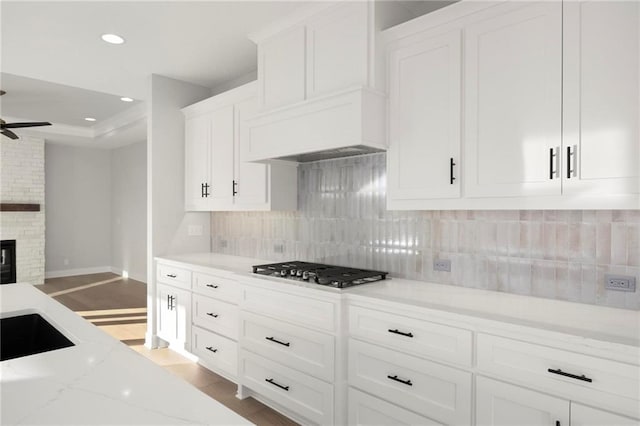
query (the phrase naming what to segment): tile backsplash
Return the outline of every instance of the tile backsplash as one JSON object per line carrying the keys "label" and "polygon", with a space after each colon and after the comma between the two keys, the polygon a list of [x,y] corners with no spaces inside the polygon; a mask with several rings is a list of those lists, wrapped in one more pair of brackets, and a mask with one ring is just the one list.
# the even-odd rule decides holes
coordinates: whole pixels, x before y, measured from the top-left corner
{"label": "tile backsplash", "polygon": [[[393,276],[418,280],[636,310],[640,310],[640,291],[626,292],[604,290],[604,274],[609,273],[632,275],[640,281],[640,210],[523,210],[487,211],[387,211],[385,203],[386,185],[385,153],[301,164],[298,171],[298,212],[216,212],[211,214],[212,245],[215,252],[279,261],[295,259],[389,271]],[[433,271],[434,259],[451,259],[451,272]]]}

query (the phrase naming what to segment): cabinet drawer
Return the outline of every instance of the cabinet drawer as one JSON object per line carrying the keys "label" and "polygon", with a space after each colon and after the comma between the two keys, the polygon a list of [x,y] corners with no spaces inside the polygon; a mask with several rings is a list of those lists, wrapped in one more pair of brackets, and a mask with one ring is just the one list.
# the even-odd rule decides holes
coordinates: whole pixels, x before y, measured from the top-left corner
{"label": "cabinet drawer", "polygon": [[373,425],[380,426],[415,425],[438,426],[445,426],[443,424],[418,415],[412,412],[380,399],[359,391],[353,388],[349,388],[348,395],[348,425],[361,426]]}
{"label": "cabinet drawer", "polygon": [[357,306],[349,306],[349,329],[351,335],[386,346],[411,353],[416,355],[458,364],[469,367],[472,365],[472,331],[442,325],[430,322]]}
{"label": "cabinet drawer", "polygon": [[[250,287],[246,287],[242,304],[242,308],[246,310],[251,311],[294,323],[299,325],[312,327],[331,332],[335,331],[336,317],[336,306],[334,302],[286,293],[276,291],[266,290]],[[313,294],[312,290],[309,294]]]}
{"label": "cabinet drawer", "polygon": [[241,297],[241,289],[239,283],[228,278],[225,278],[214,275],[195,272],[193,274],[193,290],[202,294],[231,303],[238,304]]}
{"label": "cabinet drawer", "polygon": [[199,295],[194,295],[193,300],[193,323],[199,326],[223,335],[237,341],[238,329],[238,310],[237,306]]}
{"label": "cabinet drawer", "polygon": [[333,386],[305,374],[301,373],[248,351],[240,349],[240,380],[243,385],[286,407],[314,423],[326,425],[334,424],[333,411]]}
{"label": "cabinet drawer", "polygon": [[266,357],[308,374],[312,375],[326,381],[333,381],[334,373],[334,337],[330,335],[251,313],[243,311],[240,313],[241,319],[240,338],[243,346]]}
{"label": "cabinet drawer", "polygon": [[485,334],[479,333],[477,339],[477,351],[478,369],[496,376],[561,395],[573,400],[594,403],[596,406],[622,412],[638,417],[638,406],[640,399],[640,367],[567,351]]}
{"label": "cabinet drawer", "polygon": [[237,343],[231,340],[198,327],[193,327],[192,342],[192,353],[199,357],[199,362],[206,367],[215,371],[219,370],[235,378],[237,375]]}
{"label": "cabinet drawer", "polygon": [[459,425],[470,424],[471,416],[471,373],[466,372],[356,340],[350,338],[349,345],[348,379],[350,385],[366,391],[374,395],[440,422]]}
{"label": "cabinet drawer", "polygon": [[189,290],[191,289],[191,272],[184,269],[160,263],[158,263],[156,277],[157,281]]}

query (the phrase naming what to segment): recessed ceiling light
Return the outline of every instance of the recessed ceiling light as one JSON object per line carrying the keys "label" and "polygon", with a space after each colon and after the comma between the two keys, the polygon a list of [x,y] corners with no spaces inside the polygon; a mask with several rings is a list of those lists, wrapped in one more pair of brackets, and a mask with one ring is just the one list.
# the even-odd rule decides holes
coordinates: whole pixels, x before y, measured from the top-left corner
{"label": "recessed ceiling light", "polygon": [[120,36],[113,34],[103,34],[101,37],[103,41],[113,44],[120,44],[124,43],[125,40]]}
{"label": "recessed ceiling light", "polygon": [[91,122],[95,122],[96,120],[95,118],[91,117],[85,117],[84,120]]}
{"label": "recessed ceiling light", "polygon": [[128,97],[121,97],[121,99],[120,97],[121,101],[128,102],[133,102],[133,99]]}

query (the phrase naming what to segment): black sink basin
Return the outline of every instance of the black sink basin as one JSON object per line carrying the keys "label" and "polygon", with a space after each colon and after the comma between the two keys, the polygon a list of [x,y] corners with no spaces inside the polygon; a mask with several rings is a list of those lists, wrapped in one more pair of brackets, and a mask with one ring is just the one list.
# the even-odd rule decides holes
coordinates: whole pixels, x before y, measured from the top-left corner
{"label": "black sink basin", "polygon": [[35,313],[0,319],[0,361],[12,359],[39,353],[46,352],[73,346],[74,344],[42,317]]}

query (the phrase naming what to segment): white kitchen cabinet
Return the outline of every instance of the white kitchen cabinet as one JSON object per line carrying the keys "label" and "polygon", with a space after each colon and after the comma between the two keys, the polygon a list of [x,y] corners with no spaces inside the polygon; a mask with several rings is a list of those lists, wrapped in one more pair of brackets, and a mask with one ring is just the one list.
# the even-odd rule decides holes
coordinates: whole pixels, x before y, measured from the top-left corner
{"label": "white kitchen cabinet", "polygon": [[185,145],[185,210],[192,211],[260,210],[294,210],[297,205],[297,171],[295,165],[287,163],[261,164],[246,162],[248,134],[245,122],[258,108],[255,83],[250,83],[182,109],[186,118]]}
{"label": "white kitchen cabinet", "polygon": [[502,382],[484,377],[476,377],[476,426],[511,426],[515,425],[530,426],[569,426],[570,412],[570,405],[569,401]]}
{"label": "white kitchen cabinet", "polygon": [[274,36],[260,44],[258,50],[258,79],[260,83],[260,92],[263,109],[270,109],[304,100],[306,80],[305,78],[306,60],[305,54],[306,50],[305,41],[306,30],[304,26],[296,26]]}
{"label": "white kitchen cabinet", "polygon": [[448,33],[400,39],[389,47],[390,141],[387,155],[388,171],[387,202],[392,210],[401,200],[455,198],[460,197],[461,98],[461,31],[457,29]]}
{"label": "white kitchen cabinet", "polygon": [[157,297],[157,335],[168,343],[169,346],[179,351],[190,350],[188,339],[190,332],[191,316],[190,312],[191,296],[188,291],[167,285],[158,283],[156,291]]}
{"label": "white kitchen cabinet", "polygon": [[562,156],[563,193],[571,196],[592,195],[627,195],[639,193],[640,160],[640,3],[636,1],[568,1],[564,2],[564,57],[563,102],[564,136]]}
{"label": "white kitchen cabinet", "polygon": [[571,405],[571,426],[638,426],[640,423],[639,419],[634,419],[622,416],[576,403],[572,402]]}
{"label": "white kitchen cabinet", "polygon": [[353,388],[350,388],[348,393],[349,397],[349,413],[348,424],[356,426],[392,426],[407,425],[444,426],[444,423],[440,423],[407,410]]}
{"label": "white kitchen cabinet", "polygon": [[562,132],[562,2],[521,3],[508,2],[494,8],[490,18],[467,25],[464,30],[465,92],[465,145],[464,178],[466,197],[503,197],[557,195],[561,193],[561,184],[559,163]]}

